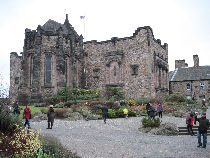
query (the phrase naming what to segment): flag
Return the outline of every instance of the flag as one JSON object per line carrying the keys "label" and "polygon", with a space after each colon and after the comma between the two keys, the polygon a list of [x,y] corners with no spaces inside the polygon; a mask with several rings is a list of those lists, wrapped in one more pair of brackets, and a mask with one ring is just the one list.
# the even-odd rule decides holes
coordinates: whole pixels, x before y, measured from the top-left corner
{"label": "flag", "polygon": [[86,17],[84,16],[80,16],[80,19],[84,19]]}

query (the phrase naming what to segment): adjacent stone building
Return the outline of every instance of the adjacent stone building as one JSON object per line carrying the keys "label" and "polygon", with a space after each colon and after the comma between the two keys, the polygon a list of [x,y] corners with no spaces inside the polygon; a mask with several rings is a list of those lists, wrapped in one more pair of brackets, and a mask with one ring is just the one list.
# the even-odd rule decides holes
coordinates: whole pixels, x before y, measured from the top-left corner
{"label": "adjacent stone building", "polygon": [[179,93],[187,97],[187,98],[194,99],[201,103],[202,99],[205,99],[208,103],[210,99],[210,66],[199,66],[199,59],[198,55],[193,55],[194,62],[194,66],[192,67],[188,67],[188,64],[185,63],[185,60],[176,60],[175,63],[175,70],[172,72],[170,72],[170,79],[169,86],[170,92],[168,93],[172,94]]}
{"label": "adjacent stone building", "polygon": [[102,94],[105,94],[107,88],[112,87],[119,88],[125,92],[126,96],[133,97],[138,97],[163,98],[168,92],[169,87],[168,72],[168,46],[165,42],[163,46],[160,40],[154,38],[152,29],[148,26],[138,28],[131,37],[120,38],[114,37],[110,40],[99,42],[94,40],[83,43],[83,37],[78,35],[69,22],[67,14],[66,19],[63,25],[52,20],[47,21],[43,26],[38,25],[37,30],[25,29],[25,36],[24,49],[21,57],[16,54],[18,53],[11,53],[11,65],[10,69],[11,77],[10,97],[12,101],[16,100],[19,94],[27,94],[32,102],[42,102],[44,97],[50,96],[56,93],[57,90],[65,86],[85,88],[93,88],[101,90]]}

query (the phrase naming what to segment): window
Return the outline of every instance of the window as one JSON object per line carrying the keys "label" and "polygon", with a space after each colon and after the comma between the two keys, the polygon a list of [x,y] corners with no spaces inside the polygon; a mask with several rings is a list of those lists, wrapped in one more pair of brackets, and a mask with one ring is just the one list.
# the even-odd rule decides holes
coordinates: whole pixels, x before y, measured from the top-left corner
{"label": "window", "polygon": [[205,86],[204,83],[204,82],[202,82],[201,81],[200,86],[203,91]]}
{"label": "window", "polygon": [[46,68],[45,71],[45,83],[50,84],[51,84],[51,56],[47,55],[49,56],[46,56],[45,63]]}
{"label": "window", "polygon": [[187,90],[191,90],[191,88],[190,83],[187,83]]}
{"label": "window", "polygon": [[114,76],[116,76],[116,66],[114,66]]}
{"label": "window", "polygon": [[19,77],[16,77],[15,80],[15,84],[19,84]]}
{"label": "window", "polygon": [[136,65],[131,65],[131,75],[138,75],[138,67],[140,66]]}

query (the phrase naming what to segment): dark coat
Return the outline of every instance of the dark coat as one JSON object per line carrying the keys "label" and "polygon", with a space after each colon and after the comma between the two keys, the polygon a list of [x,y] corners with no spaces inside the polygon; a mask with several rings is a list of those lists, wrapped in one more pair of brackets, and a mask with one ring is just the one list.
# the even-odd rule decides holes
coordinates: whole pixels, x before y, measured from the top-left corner
{"label": "dark coat", "polygon": [[149,111],[149,115],[150,117],[154,117],[155,115],[155,108],[152,106],[151,106],[148,111]]}
{"label": "dark coat", "polygon": [[207,120],[206,117],[200,117],[202,118],[198,118],[197,120],[199,123],[199,125],[198,129],[200,133],[207,133],[208,128],[210,125],[208,118]]}
{"label": "dark coat", "polygon": [[54,122],[55,114],[54,109],[51,107],[50,107],[47,113],[48,118],[48,122]]}
{"label": "dark coat", "polygon": [[101,108],[103,115],[107,115],[108,111],[108,108],[105,104],[105,106]]}
{"label": "dark coat", "polygon": [[18,114],[19,116],[20,112],[20,108],[18,104],[16,103],[14,103],[13,106],[14,111],[13,112],[14,114]]}

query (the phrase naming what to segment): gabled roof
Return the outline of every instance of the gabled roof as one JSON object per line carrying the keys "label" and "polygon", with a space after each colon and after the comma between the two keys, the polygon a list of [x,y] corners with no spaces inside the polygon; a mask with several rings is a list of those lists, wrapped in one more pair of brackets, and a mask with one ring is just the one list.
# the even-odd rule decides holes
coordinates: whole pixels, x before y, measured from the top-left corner
{"label": "gabled roof", "polygon": [[182,81],[203,80],[210,79],[210,66],[200,66],[196,68],[196,67],[177,68],[176,70],[171,73],[173,74],[170,74],[170,81]]}
{"label": "gabled roof", "polygon": [[65,35],[72,34],[76,36],[76,37],[80,37],[79,36],[72,26],[67,19],[64,24],[59,23],[53,20],[49,19],[42,27],[41,25],[41,29],[47,32],[51,32],[53,34],[57,34],[58,30],[61,29],[64,35],[65,33]]}

